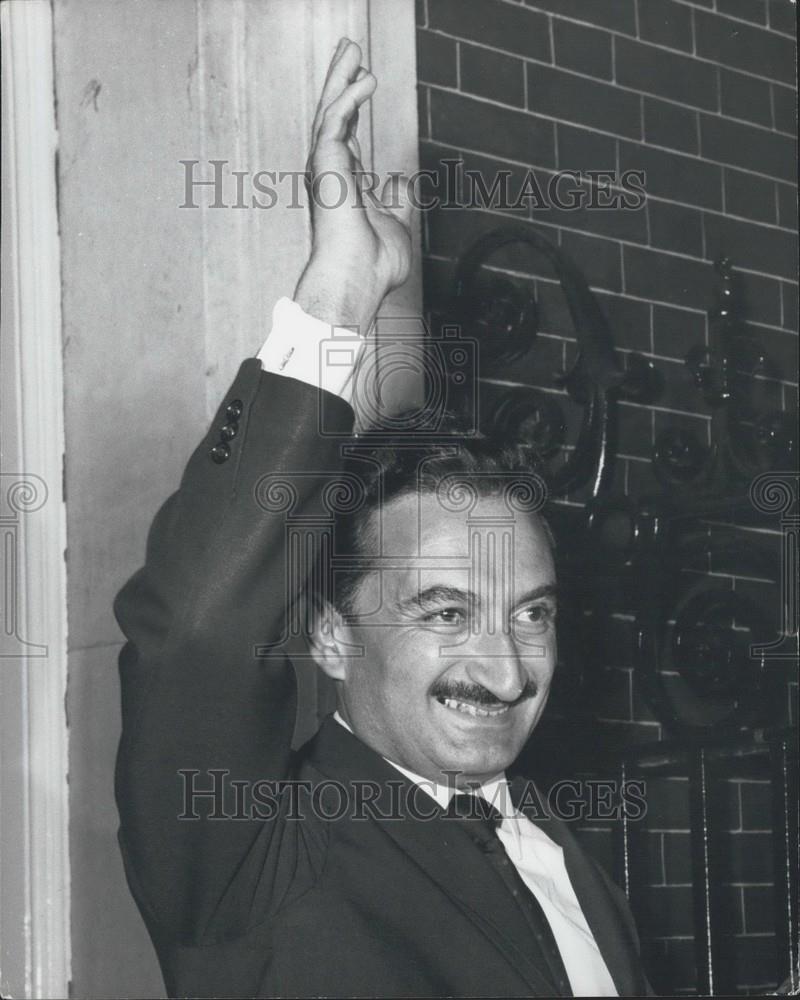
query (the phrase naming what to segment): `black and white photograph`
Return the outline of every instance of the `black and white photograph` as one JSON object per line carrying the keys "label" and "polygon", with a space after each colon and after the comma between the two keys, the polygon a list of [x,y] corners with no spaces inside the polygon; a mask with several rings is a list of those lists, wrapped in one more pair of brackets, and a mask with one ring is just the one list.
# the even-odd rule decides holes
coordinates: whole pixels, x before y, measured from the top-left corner
{"label": "black and white photograph", "polygon": [[0,538],[0,999],[662,997],[800,995],[798,728],[800,481],[797,453],[798,351],[797,32],[795,0],[0,0]]}

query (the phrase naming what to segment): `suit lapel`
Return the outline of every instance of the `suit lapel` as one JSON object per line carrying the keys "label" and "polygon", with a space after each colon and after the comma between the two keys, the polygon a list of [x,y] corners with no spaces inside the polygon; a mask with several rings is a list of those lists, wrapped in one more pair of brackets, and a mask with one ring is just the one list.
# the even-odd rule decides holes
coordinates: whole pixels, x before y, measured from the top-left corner
{"label": "suit lapel", "polygon": [[[597,867],[577,842],[565,824],[549,814],[545,818],[530,809],[523,809],[528,818],[562,848],[566,870],[588,925],[620,996],[639,995],[645,988],[645,982],[636,958],[636,946],[629,929],[622,920],[608,887]],[[512,784],[512,799],[519,802],[520,788],[526,779],[518,778]],[[539,797],[539,802],[545,810],[544,797]]]}
{"label": "suit lapel", "polygon": [[[310,760],[323,774],[347,781],[374,780],[381,790],[375,804],[374,819],[392,839],[461,910],[468,919],[475,923],[520,976],[528,982],[535,995],[558,995],[547,970],[532,961],[530,931],[513,898],[461,825],[443,818],[443,812],[429,796],[333,719],[328,718],[308,748]],[[390,818],[399,805],[402,819]]]}

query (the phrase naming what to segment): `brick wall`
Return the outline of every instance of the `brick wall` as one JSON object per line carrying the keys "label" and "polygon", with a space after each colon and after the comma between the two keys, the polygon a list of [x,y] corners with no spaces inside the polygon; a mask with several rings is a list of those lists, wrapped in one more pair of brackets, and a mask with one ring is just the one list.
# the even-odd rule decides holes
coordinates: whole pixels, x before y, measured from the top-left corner
{"label": "brick wall", "polygon": [[[783,0],[417,0],[420,145],[421,166],[443,175],[448,158],[491,179],[504,169],[510,173],[510,203],[428,211],[425,218],[425,301],[434,327],[444,316],[455,259],[478,235],[509,221],[538,228],[579,263],[606,313],[621,355],[633,351],[653,360],[664,378],[663,392],[653,405],[622,403],[614,492],[635,497],[656,487],[649,462],[655,437],[667,425],[691,428],[707,441],[711,416],[683,361],[690,347],[708,342],[707,312],[715,290],[714,260],[724,252],[740,271],[750,327],[774,363],[767,378],[759,378],[759,394],[766,405],[787,409],[797,404],[798,312],[796,212],[795,6]],[[695,979],[686,781],[676,777],[650,783],[648,816],[638,841],[643,882],[635,906],[654,987],[661,993],[691,993]],[[768,785],[760,773],[733,772],[723,781],[719,816],[728,841],[724,877],[736,986],[744,993],[773,985],[778,972],[771,929],[772,895]],[[535,348],[502,381],[552,388],[552,373],[565,370],[576,348],[560,290],[545,262],[517,248],[497,255],[493,266],[529,286],[539,306],[541,327]],[[659,739],[662,730],[637,688],[630,655],[630,618],[620,598],[604,653],[603,677],[594,713],[600,726],[636,739]],[[549,178],[558,171],[644,170],[646,201],[641,210],[574,210],[513,201],[530,170],[544,191]],[[766,605],[776,609],[775,592],[734,561],[711,568],[729,579],[732,588],[762,592]],[[602,860],[613,861],[609,827],[584,831],[587,844]],[[570,427],[575,415],[560,396]]]}

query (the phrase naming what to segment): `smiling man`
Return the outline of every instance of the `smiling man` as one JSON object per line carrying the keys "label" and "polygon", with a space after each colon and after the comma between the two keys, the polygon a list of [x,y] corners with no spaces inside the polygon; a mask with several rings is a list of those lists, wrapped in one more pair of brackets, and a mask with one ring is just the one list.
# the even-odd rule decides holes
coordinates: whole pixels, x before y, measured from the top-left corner
{"label": "smiling man", "polygon": [[[375,78],[361,68],[359,47],[343,39],[333,57],[314,124],[309,172],[321,189],[335,171],[352,197],[334,209],[315,208],[313,250],[293,300],[276,303],[271,333],[257,357],[244,362],[207,435],[188,463],[179,489],[158,512],[150,532],[145,566],[121,590],[114,609],[128,640],[121,654],[123,729],[117,767],[120,842],[130,886],[154,942],[171,996],[524,996],[641,994],[650,991],[638,961],[637,940],[624,896],[579,848],[564,825],[536,808],[505,775],[545,709],[556,660],[556,583],[551,534],[540,513],[539,480],[513,455],[480,440],[427,443],[352,440],[352,366],[324,366],[322,346],[335,326],[367,331],[385,294],[408,276],[411,244],[396,179],[381,199],[358,189],[357,111],[375,89]],[[313,609],[310,654],[336,685],[338,710],[300,751],[292,752],[297,687],[287,644],[304,590]],[[319,564],[304,583],[316,554],[297,539],[316,539]]]}
{"label": "smiling man", "polygon": [[[380,454],[382,490],[354,514],[366,543],[355,548],[362,565],[347,574],[338,589],[344,592],[319,614],[311,648],[321,669],[336,681],[339,717],[366,743],[385,757],[436,783],[462,786],[492,779],[514,761],[533,730],[546,703],[556,659],[556,597],[554,561],[548,529],[535,513],[509,506],[510,488],[537,482],[529,470],[516,464],[512,453],[491,455],[485,442],[461,443],[456,454],[444,458],[434,449],[384,449]],[[454,510],[437,486],[447,482],[462,489],[474,488],[468,511]],[[538,504],[543,491],[531,491]]]}

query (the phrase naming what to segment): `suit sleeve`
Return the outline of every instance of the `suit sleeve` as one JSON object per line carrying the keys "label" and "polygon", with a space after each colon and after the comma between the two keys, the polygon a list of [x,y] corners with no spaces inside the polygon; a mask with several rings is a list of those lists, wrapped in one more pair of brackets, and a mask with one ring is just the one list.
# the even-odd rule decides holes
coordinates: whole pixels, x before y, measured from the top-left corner
{"label": "suit sleeve", "polygon": [[120,817],[120,840],[129,883],[152,934],[196,941],[214,921],[233,878],[263,845],[271,824],[249,820],[180,819],[181,814],[208,814],[217,806],[211,797],[195,797],[186,811],[186,791],[212,788],[214,770],[231,781],[279,780],[287,775],[296,709],[295,678],[286,656],[260,657],[255,649],[282,639],[288,608],[302,583],[290,571],[286,531],[287,504],[293,516],[317,511],[321,488],[340,470],[339,438],[319,431],[320,403],[325,407],[326,430],[346,435],[352,428],[353,412],[343,400],[295,380],[263,372],[257,359],[243,363],[205,438],[189,460],[178,490],[158,512],[149,532],[145,565],[125,585],[115,600],[115,614],[127,640],[120,655],[123,726],[116,771],[116,794]]}

